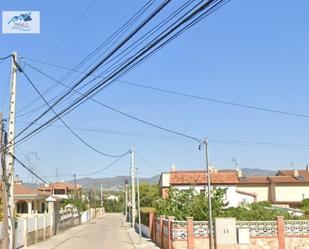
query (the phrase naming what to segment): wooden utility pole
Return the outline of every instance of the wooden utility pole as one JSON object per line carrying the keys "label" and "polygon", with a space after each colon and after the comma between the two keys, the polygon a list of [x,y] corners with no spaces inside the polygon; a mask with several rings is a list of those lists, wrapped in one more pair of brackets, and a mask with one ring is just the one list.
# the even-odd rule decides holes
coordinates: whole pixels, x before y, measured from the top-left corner
{"label": "wooden utility pole", "polygon": [[131,199],[132,203],[131,201],[132,208],[131,206],[132,214],[132,227],[134,228],[135,223],[136,211],[136,206],[135,199],[136,201],[135,184],[135,152],[133,147],[132,146],[131,153],[131,189],[132,195]]}
{"label": "wooden utility pole", "polygon": [[10,107],[8,129],[8,141],[7,148],[6,152],[8,153],[8,165],[6,174],[7,178],[7,183],[8,187],[7,195],[8,203],[7,201],[8,213],[8,217],[9,249],[15,249],[15,235],[14,237],[15,232],[14,211],[15,206],[14,203],[14,149],[15,125],[15,120],[16,98],[16,83],[17,63],[16,65],[17,59],[17,53],[13,51],[12,58],[11,74],[10,97]]}

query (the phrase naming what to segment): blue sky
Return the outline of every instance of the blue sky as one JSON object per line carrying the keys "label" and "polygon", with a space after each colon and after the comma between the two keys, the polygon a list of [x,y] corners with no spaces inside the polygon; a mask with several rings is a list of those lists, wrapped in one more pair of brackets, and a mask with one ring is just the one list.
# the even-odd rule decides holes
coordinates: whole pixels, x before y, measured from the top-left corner
{"label": "blue sky", "polygon": [[[307,29],[309,5],[309,1],[301,0],[292,5],[287,1],[245,1],[233,0],[225,6],[185,33],[137,68],[122,78],[124,80],[216,99],[300,113],[309,114],[308,101],[309,33]],[[309,144],[308,124],[309,119],[251,110],[160,93],[123,84],[118,82],[100,93],[97,98],[105,103],[138,117],[175,130],[200,138],[207,136],[212,139],[269,142],[288,144]],[[79,134],[97,148],[112,154],[123,153],[133,144],[138,153],[155,167],[145,163],[141,158],[137,156],[137,165],[142,176],[151,176],[169,170],[173,163],[179,169],[202,169],[204,165],[204,152],[199,150],[194,142],[149,127],[105,109],[93,103],[88,102],[64,118],[70,126],[102,130],[102,132],[77,131]],[[1,10],[39,10],[41,14],[41,33],[37,35],[8,35],[0,34],[0,57],[8,54],[15,50],[22,56],[44,61],[91,1],[30,1],[0,1]],[[100,1],[96,0],[83,18],[54,53],[49,62],[69,67],[73,67],[141,7],[145,1]],[[31,151],[38,154],[39,159],[32,163],[41,175],[48,176],[55,175],[57,166],[60,174],[87,173],[104,167],[113,160],[94,153],[78,141],[57,122],[55,127],[51,127],[20,146],[18,150],[27,154]],[[219,168],[233,168],[232,158],[236,158],[240,167],[271,169],[294,168],[304,168],[309,161],[307,148],[292,146],[273,146],[219,142],[210,140],[209,149],[211,163]],[[17,109],[19,113],[36,95],[22,76],[18,74]],[[128,156],[112,168],[96,176],[98,177],[129,174],[129,160]],[[1,104],[8,81],[10,65],[8,61],[0,65],[0,78]],[[53,82],[32,74],[41,91],[48,88]],[[58,78],[66,71],[59,71],[37,64],[42,69]],[[34,117],[18,119],[17,128],[21,128]],[[17,165],[16,172],[23,177],[29,176]],[[37,102],[31,107],[40,106],[43,102]],[[59,86],[52,94],[62,91]],[[6,98],[4,109],[8,107]],[[169,139],[164,136],[174,136]],[[135,135],[126,133],[140,133]]]}

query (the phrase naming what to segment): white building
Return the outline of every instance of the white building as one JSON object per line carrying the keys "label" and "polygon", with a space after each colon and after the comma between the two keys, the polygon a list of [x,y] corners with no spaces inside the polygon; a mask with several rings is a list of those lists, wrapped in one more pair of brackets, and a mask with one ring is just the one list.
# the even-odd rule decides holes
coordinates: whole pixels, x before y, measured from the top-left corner
{"label": "white building", "polygon": [[[171,172],[166,172],[162,173],[160,179],[159,183],[161,195],[164,197],[167,197],[169,188],[172,187],[182,190],[193,188],[197,192],[199,192],[207,190],[207,175],[206,171],[177,171],[173,165]],[[229,206],[235,207],[242,203],[252,203],[256,201],[256,195],[245,191],[241,191],[237,189],[237,185],[239,181],[237,177],[241,176],[241,171],[223,170],[218,170],[214,168],[210,172],[211,183],[211,187],[220,188],[226,189],[225,199]]]}

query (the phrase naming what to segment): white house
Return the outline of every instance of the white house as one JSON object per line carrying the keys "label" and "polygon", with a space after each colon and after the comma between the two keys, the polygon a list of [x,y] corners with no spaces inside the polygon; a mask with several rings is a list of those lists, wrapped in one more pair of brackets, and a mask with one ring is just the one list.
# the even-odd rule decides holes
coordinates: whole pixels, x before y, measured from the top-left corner
{"label": "white house", "polygon": [[[171,171],[162,173],[159,182],[160,190],[162,197],[167,197],[169,188],[172,187],[182,190],[192,188],[197,192],[199,192],[207,190],[207,175],[206,171],[199,170],[187,171],[177,171],[174,165]],[[244,191],[237,190],[239,172],[231,170],[219,170],[212,168],[210,172],[211,186],[217,188],[222,188],[226,189],[225,199],[228,203],[228,206],[232,206],[236,207],[241,203],[252,203],[256,201],[256,195],[248,192]]]}

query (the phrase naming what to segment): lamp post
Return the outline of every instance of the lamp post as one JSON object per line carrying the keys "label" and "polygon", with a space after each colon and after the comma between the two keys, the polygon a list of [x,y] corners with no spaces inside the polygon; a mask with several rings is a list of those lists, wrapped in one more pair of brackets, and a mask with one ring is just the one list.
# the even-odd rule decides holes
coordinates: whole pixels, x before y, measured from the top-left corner
{"label": "lamp post", "polygon": [[209,167],[208,148],[208,138],[206,137],[203,142],[203,143],[205,146],[205,152],[206,158],[205,156],[206,168],[207,185],[208,201],[208,217],[209,235],[209,249],[213,249],[213,243],[212,238],[213,240],[212,232],[213,234],[212,217],[212,209],[211,190],[211,179]]}

